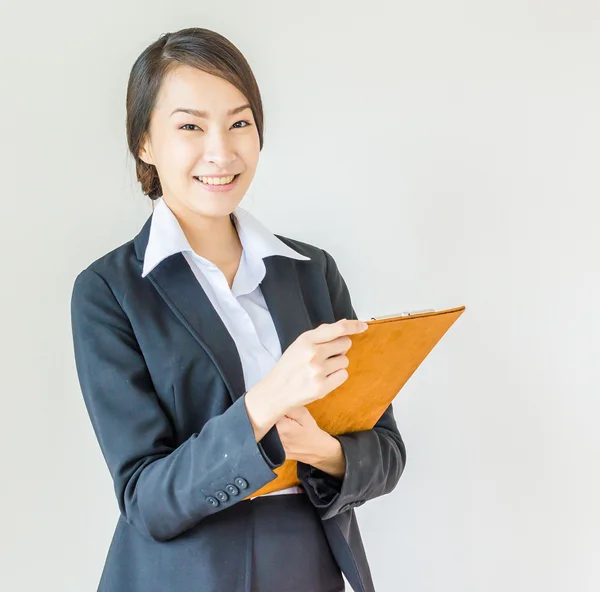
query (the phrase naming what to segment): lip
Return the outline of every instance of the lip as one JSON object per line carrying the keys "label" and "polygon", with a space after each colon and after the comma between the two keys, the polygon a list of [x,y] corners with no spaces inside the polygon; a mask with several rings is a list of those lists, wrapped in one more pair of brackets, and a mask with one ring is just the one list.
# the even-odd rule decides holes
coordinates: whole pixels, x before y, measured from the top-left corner
{"label": "lip", "polygon": [[228,173],[226,174],[220,174],[200,175],[195,175],[195,177],[210,177],[219,178],[233,176],[237,175],[234,173]]}
{"label": "lip", "polygon": [[[198,178],[194,177],[194,180],[203,190],[211,192],[227,192],[233,190],[237,186],[238,180],[240,175],[238,173],[230,184],[224,185],[210,185],[202,183]],[[216,177],[231,176],[229,175],[213,175]]]}

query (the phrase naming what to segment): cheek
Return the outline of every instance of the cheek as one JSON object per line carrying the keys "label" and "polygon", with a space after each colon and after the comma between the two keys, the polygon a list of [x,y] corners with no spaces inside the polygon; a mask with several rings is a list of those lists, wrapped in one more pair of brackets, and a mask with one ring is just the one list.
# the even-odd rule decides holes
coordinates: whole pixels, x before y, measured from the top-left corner
{"label": "cheek", "polygon": [[258,134],[256,133],[245,138],[243,143],[241,143],[238,149],[240,154],[241,154],[247,167],[251,168],[255,168],[258,162],[260,151],[260,146]]}
{"label": "cheek", "polygon": [[199,147],[192,142],[182,139],[177,139],[170,143],[169,150],[169,157],[172,162],[172,167],[179,170],[183,169],[187,169],[191,166],[193,166],[198,159]]}
{"label": "cheek", "polygon": [[198,149],[194,144],[183,136],[173,135],[165,135],[161,140],[160,160],[162,164],[162,168],[173,173],[179,173],[188,169],[194,165],[198,157],[197,153]]}

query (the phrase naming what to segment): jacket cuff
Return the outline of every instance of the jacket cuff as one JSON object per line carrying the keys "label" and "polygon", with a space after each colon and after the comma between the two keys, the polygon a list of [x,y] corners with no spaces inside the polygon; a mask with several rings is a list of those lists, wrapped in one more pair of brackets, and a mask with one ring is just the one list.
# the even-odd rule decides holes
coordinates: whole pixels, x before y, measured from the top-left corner
{"label": "jacket cuff", "polygon": [[309,464],[297,462],[297,475],[303,485],[306,492],[314,506],[325,509],[331,506],[339,496],[343,480],[337,478]]}
{"label": "jacket cuff", "polygon": [[286,458],[285,451],[275,425],[263,436],[263,437],[257,444],[260,451],[265,461],[272,470],[281,466],[285,462]]}
{"label": "jacket cuff", "polygon": [[[357,462],[361,454],[361,447],[357,437],[357,433],[347,434],[342,434],[334,436],[340,443],[346,459],[346,472],[341,480],[315,469],[319,473],[326,476],[319,483],[317,487],[327,487],[332,492],[335,487],[335,494],[321,501],[316,494],[310,498],[318,509],[322,520],[326,520],[340,513],[362,505],[366,502],[367,496],[360,488],[360,477],[355,468],[361,464]],[[317,479],[318,473],[313,477]]]}
{"label": "jacket cuff", "polygon": [[263,446],[256,442],[254,431],[245,403],[245,392],[225,412],[222,416],[228,416],[228,429],[232,435],[230,436],[231,450],[237,449],[239,454],[232,458],[229,467],[225,467],[221,476],[217,477],[210,481],[210,487],[204,487],[200,490],[207,496],[215,497],[215,490],[226,490],[227,486],[233,483],[232,479],[241,477],[246,481],[247,487],[243,494],[249,495],[263,487],[277,477],[272,467],[279,466],[276,447],[272,452],[269,445]]}
{"label": "jacket cuff", "polygon": [[[340,496],[347,481],[346,477],[348,469],[348,457],[346,457],[346,473],[340,478],[331,475],[309,464],[301,462],[297,462],[297,475],[303,485],[310,499],[314,506],[323,510],[330,508],[336,503]],[[339,440],[344,451],[344,444],[339,436],[332,436]]]}

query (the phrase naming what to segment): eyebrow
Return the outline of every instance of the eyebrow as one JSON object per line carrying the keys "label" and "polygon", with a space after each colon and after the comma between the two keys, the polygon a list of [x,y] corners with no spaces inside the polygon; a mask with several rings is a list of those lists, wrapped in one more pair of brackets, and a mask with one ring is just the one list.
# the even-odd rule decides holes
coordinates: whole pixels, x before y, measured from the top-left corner
{"label": "eyebrow", "polygon": [[[171,116],[177,112],[184,112],[199,118],[209,118],[210,116],[208,112],[204,110],[200,110],[189,108],[177,108],[169,115]],[[234,108],[228,111],[227,115],[231,116],[236,114],[247,109],[251,109],[251,104],[244,104],[244,105]]]}

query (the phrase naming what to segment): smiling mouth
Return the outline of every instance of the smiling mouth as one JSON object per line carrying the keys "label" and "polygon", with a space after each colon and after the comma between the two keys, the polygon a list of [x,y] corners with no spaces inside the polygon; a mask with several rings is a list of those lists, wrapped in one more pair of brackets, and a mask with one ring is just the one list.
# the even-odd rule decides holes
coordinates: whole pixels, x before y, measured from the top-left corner
{"label": "smiling mouth", "polygon": [[[206,185],[217,186],[225,186],[230,184],[234,182],[240,174],[238,174],[228,177],[199,177],[195,176],[194,179]],[[202,180],[206,178],[206,181]]]}

